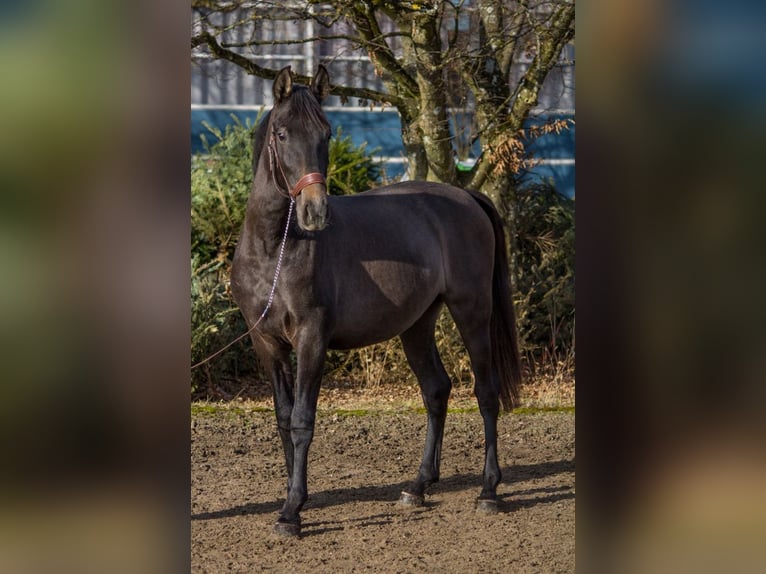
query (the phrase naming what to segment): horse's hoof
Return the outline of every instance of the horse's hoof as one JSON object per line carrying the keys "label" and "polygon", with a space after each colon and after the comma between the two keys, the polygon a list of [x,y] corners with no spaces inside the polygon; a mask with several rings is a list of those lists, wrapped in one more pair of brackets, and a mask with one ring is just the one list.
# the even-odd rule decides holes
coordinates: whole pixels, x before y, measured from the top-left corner
{"label": "horse's hoof", "polygon": [[280,536],[291,537],[296,537],[300,536],[301,527],[299,523],[291,523],[278,520],[274,526],[274,532]]}
{"label": "horse's hoof", "polygon": [[498,514],[498,507],[497,500],[493,499],[478,499],[476,506],[476,512],[479,513],[489,515]]}
{"label": "horse's hoof", "polygon": [[425,498],[422,496],[415,495],[402,491],[399,501],[399,504],[403,506],[414,507],[419,507],[425,505]]}

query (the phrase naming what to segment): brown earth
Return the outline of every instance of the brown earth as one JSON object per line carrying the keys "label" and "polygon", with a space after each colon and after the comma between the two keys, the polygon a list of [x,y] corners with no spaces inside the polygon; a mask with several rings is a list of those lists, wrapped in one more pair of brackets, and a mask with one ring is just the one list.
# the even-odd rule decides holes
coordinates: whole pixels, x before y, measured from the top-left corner
{"label": "brown earth", "polygon": [[329,572],[485,572],[542,573],[575,572],[575,418],[572,412],[535,412],[506,414],[499,419],[499,455],[504,477],[498,489],[499,514],[487,516],[474,513],[475,499],[480,490],[483,459],[483,432],[479,412],[451,412],[448,417],[443,447],[441,481],[429,489],[426,507],[407,509],[396,505],[401,489],[417,474],[425,433],[426,415],[407,406],[366,412],[320,408],[309,464],[309,499],[302,512],[303,529],[301,539],[284,539],[271,531],[285,494],[286,474],[273,413],[252,402],[227,407],[195,406],[192,417],[192,572],[285,572],[291,574]]}

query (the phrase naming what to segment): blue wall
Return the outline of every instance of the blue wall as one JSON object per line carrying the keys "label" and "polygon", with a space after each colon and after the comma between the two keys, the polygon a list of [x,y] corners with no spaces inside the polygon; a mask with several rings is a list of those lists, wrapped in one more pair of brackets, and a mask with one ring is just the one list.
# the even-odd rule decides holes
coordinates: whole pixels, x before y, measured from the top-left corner
{"label": "blue wall", "polygon": [[[396,158],[404,157],[399,117],[395,110],[376,110],[367,112],[335,110],[326,110],[326,114],[334,129],[341,128],[343,135],[350,136],[355,145],[366,143],[368,150],[373,151],[375,156],[392,157]],[[548,164],[544,163],[533,168],[521,176],[522,181],[529,182],[552,178],[558,191],[570,197],[575,197],[575,166],[573,162],[575,146],[575,126],[558,134],[549,134],[538,138],[527,147],[540,160],[570,160],[565,163]],[[198,153],[204,150],[199,135],[206,132],[209,142],[213,136],[201,125],[204,121],[223,130],[227,124],[232,123],[231,115],[235,115],[244,124],[248,118],[252,123],[258,115],[256,111],[232,109],[198,109],[191,109],[191,152]],[[384,166],[388,177],[397,177],[404,173],[404,164],[389,162]],[[528,126],[553,118],[571,118],[572,116],[550,114],[529,119]],[[474,147],[474,154],[478,155],[478,146]]]}

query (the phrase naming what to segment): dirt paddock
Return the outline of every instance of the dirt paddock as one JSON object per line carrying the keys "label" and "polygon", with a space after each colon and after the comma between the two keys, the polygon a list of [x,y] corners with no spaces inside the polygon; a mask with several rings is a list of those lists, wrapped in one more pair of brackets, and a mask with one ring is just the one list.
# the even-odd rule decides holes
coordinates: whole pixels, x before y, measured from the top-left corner
{"label": "dirt paddock", "polygon": [[575,415],[566,411],[503,415],[499,421],[499,456],[504,478],[498,488],[499,514],[488,517],[474,512],[475,500],[480,491],[483,460],[483,432],[479,412],[453,412],[448,415],[442,454],[441,481],[429,488],[426,507],[410,509],[396,505],[401,490],[417,473],[425,435],[426,414],[410,411],[359,414],[351,411],[319,412],[309,463],[309,499],[302,512],[303,529],[301,539],[284,539],[272,533],[272,527],[284,499],[286,483],[284,462],[273,413],[246,408],[198,409],[192,414],[192,572],[284,572],[289,574],[331,572],[456,572],[561,573],[575,571]]}

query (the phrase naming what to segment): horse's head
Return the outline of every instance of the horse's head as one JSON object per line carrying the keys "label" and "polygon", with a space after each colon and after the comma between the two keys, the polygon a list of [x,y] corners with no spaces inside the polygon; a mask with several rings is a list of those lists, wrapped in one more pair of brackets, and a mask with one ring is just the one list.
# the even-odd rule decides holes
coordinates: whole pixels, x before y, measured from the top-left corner
{"label": "horse's head", "polygon": [[271,112],[268,139],[268,151],[276,184],[288,191],[295,200],[298,223],[301,229],[308,231],[324,230],[328,220],[327,185],[325,181],[329,162],[329,139],[331,135],[331,128],[321,107],[321,102],[329,93],[329,75],[321,64],[309,88],[293,85],[290,67],[282,69],[275,80],[273,88],[274,106]]}

